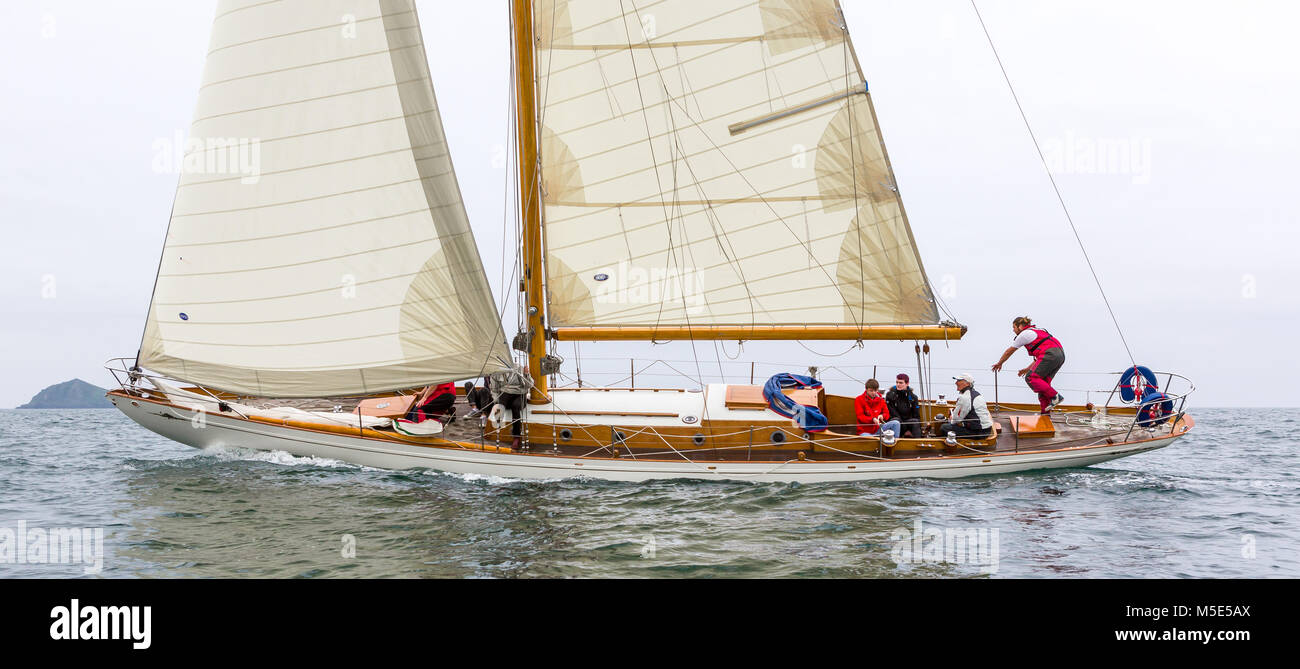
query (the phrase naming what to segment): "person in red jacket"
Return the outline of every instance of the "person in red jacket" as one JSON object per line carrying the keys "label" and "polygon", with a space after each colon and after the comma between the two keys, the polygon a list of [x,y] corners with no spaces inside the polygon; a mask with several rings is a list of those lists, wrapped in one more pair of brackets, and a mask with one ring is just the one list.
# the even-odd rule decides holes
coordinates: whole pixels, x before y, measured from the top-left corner
{"label": "person in red jacket", "polygon": [[899,421],[891,419],[887,403],[884,397],[879,393],[879,382],[875,379],[870,379],[866,382],[864,394],[855,398],[855,410],[858,424],[857,428],[858,436],[871,436],[877,434],[878,430],[892,431],[896,437],[901,433]]}
{"label": "person in red jacket", "polygon": [[435,386],[429,397],[414,411],[417,423],[433,418],[448,424],[454,419],[455,413],[454,405],[456,398],[455,382],[450,382]]}

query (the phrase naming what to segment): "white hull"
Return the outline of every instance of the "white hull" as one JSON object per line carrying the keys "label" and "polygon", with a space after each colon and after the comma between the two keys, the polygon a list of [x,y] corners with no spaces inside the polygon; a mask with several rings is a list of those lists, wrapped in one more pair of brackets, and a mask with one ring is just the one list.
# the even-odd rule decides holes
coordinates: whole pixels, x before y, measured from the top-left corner
{"label": "white hull", "polygon": [[951,478],[1057,468],[1080,467],[1163,448],[1182,435],[1170,435],[1132,443],[1058,449],[1049,451],[891,460],[756,462],[635,460],[561,457],[541,454],[513,454],[399,443],[260,423],[209,413],[204,416],[202,427],[191,422],[194,413],[161,403],[110,396],[119,409],[140,425],[165,437],[196,448],[243,448],[262,451],[281,451],[304,457],[313,456],[384,469],[426,468],[454,473],[526,479],[555,479],[580,477],[633,482],[660,479],[709,479],[766,482],[835,482],[918,477]]}

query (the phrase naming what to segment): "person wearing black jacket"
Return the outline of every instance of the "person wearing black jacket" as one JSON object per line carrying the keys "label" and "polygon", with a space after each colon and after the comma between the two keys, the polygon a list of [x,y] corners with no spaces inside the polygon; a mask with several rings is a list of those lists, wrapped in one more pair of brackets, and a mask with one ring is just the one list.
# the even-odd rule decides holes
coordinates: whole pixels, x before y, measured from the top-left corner
{"label": "person wearing black jacket", "polygon": [[888,391],[885,398],[890,417],[899,421],[901,425],[900,437],[921,438],[921,421],[918,396],[909,388],[910,379],[906,373],[898,373],[895,386]]}
{"label": "person wearing black jacket", "polygon": [[490,379],[484,378],[484,385],[476,386],[473,381],[466,381],[464,385],[466,398],[467,402],[473,409],[467,417],[473,417],[484,413],[491,408],[493,403],[490,388]]}

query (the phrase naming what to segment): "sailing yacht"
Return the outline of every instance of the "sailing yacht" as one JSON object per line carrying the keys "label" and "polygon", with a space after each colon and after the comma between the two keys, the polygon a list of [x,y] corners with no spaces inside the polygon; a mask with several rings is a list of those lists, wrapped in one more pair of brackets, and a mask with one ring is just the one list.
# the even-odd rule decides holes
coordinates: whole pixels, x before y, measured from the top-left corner
{"label": "sailing yacht", "polygon": [[[1192,384],[1176,374],[1128,373],[1103,406],[994,405],[994,429],[985,438],[961,439],[934,429],[954,409],[948,401],[922,398],[926,437],[858,436],[852,397],[829,394],[818,383],[708,384],[693,388],[555,387],[561,341],[763,340],[908,341],[959,341],[967,331],[936,300],[910,228],[864,77],[837,0],[510,0],[519,199],[518,296],[517,331],[507,338],[466,214],[433,88],[414,0],[222,0],[218,6],[191,137],[259,138],[259,178],[186,173],[178,187],[139,354],[109,364],[122,385],[107,396],[143,427],[192,447],[272,450],[375,466],[542,479],[580,476],[621,481],[690,478],[815,482],[923,476],[944,478],[1092,464],[1165,447],[1194,425],[1184,406]],[[436,383],[492,377],[493,424],[410,423],[410,408]]]}

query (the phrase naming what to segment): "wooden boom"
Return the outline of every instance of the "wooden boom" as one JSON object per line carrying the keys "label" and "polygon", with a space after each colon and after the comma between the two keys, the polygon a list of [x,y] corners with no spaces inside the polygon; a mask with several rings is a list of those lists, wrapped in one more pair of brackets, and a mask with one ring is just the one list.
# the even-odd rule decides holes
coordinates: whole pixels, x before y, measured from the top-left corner
{"label": "wooden boom", "polygon": [[654,326],[559,327],[553,330],[553,338],[559,341],[636,341],[667,340],[898,340],[960,340],[967,330],[963,326],[897,325],[811,325],[704,326],[682,326],[678,325]]}

